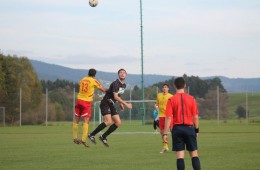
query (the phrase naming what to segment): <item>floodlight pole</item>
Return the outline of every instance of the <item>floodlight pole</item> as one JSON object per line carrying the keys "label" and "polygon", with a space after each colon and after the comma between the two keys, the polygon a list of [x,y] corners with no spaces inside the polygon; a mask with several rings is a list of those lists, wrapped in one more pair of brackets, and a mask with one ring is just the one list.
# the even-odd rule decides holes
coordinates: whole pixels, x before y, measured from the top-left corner
{"label": "floodlight pole", "polygon": [[22,124],[22,119],[21,121],[22,117],[22,88],[20,88],[20,128]]}
{"label": "floodlight pole", "polygon": [[48,90],[46,87],[46,100],[45,98],[46,103],[45,108],[46,106],[45,111],[45,126],[48,126]]}
{"label": "floodlight pole", "polygon": [[145,122],[145,114],[146,110],[145,112],[144,97],[144,82],[143,67],[143,30],[142,15],[142,0],[140,0],[140,26],[141,30],[140,28],[141,34],[141,74],[142,72],[141,80],[142,96],[142,108],[141,108],[143,112],[143,118],[142,123],[144,126]]}

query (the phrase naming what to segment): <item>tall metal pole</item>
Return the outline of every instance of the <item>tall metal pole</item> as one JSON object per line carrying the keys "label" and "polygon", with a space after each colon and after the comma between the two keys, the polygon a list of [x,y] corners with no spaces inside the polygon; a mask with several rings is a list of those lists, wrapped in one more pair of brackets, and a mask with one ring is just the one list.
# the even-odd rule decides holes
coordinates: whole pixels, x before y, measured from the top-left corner
{"label": "tall metal pole", "polygon": [[219,125],[220,114],[219,107],[219,86],[217,86],[217,124]]}
{"label": "tall metal pole", "polygon": [[246,122],[248,125],[249,120],[248,122],[249,119],[248,110],[248,92],[246,90]]}
{"label": "tall metal pole", "polygon": [[145,123],[145,111],[144,96],[144,79],[143,64],[143,30],[142,15],[142,0],[140,0],[140,26],[141,30],[140,28],[141,34],[141,74],[142,72],[141,80],[142,96],[142,100],[143,100],[142,104],[143,116],[143,126]]}
{"label": "tall metal pole", "polygon": [[22,122],[21,124],[22,114],[22,89],[20,87],[20,128],[22,124]]}
{"label": "tall metal pole", "polygon": [[46,115],[46,118],[45,123],[47,127],[48,125],[48,90],[46,87],[46,97],[45,102],[46,100],[46,104],[45,108],[46,106],[45,110],[46,114],[45,112]]}

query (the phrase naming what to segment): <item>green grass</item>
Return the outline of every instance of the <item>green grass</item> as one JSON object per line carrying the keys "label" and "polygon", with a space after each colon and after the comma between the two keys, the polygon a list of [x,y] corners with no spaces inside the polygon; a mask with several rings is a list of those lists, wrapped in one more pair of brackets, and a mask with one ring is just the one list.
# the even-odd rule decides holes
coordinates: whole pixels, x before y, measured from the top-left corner
{"label": "green grass", "polygon": [[[176,169],[174,152],[170,152],[163,154],[158,154],[162,147],[160,135],[156,134],[131,134],[113,133],[108,139],[111,148],[106,148],[98,141],[98,145],[93,145],[89,148],[85,148],[81,145],[72,144],[71,123],[62,122],[64,123],[51,123],[52,126],[33,126],[11,127],[0,127],[0,169],[17,169],[21,170],[34,169],[68,169],[117,170],[121,169],[128,170],[149,170]],[[245,122],[231,121],[217,125],[216,121],[201,121],[200,130],[201,132],[198,137],[199,153],[201,161],[202,169],[211,170],[255,170],[260,168],[260,125],[247,125]],[[123,126],[118,129],[117,132],[153,132],[152,125],[142,126],[140,121],[134,121],[130,124],[129,122],[123,122]],[[185,161],[187,170],[192,169],[190,160],[187,151]],[[92,124],[89,129],[92,130]]]}
{"label": "green grass", "polygon": [[[231,94],[233,93],[229,94],[228,95],[228,101],[227,105],[228,109],[230,115],[228,116],[232,117],[236,117],[236,115],[235,111],[239,105],[244,106],[242,107],[246,108],[246,94],[244,93],[239,93]],[[248,98],[248,105],[249,113],[249,117],[253,118],[258,117],[258,120],[260,120],[260,94],[255,94],[257,93],[251,94],[253,93],[248,93],[247,100]]]}

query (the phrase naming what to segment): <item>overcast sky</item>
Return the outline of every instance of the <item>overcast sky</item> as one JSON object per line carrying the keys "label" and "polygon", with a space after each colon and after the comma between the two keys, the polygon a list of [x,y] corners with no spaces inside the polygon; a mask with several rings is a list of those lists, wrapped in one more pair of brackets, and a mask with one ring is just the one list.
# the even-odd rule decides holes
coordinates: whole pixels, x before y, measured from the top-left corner
{"label": "overcast sky", "polygon": [[[25,56],[32,59],[73,68],[79,68],[84,69],[95,68],[100,71],[115,72],[122,67],[132,74],[141,74],[140,5],[140,0],[99,0],[99,5],[94,8],[90,7],[87,0],[1,0],[0,11],[0,45],[1,53],[20,56]],[[260,77],[260,0],[165,0],[161,1],[155,0],[143,0],[143,24],[144,74],[154,74],[178,76],[185,74],[203,77],[208,76],[226,76],[232,78],[251,78]]]}

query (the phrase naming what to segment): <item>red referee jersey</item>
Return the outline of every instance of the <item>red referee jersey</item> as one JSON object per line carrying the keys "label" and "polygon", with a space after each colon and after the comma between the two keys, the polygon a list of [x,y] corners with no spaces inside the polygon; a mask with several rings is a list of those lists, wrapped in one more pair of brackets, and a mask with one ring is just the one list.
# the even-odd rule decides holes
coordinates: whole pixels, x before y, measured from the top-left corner
{"label": "red referee jersey", "polygon": [[172,122],[171,122],[173,126],[177,124],[192,125],[193,125],[193,116],[197,115],[198,114],[198,110],[196,102],[193,96],[190,95],[185,93],[178,93],[169,98],[168,100],[166,108],[165,115],[168,117],[173,117]]}

